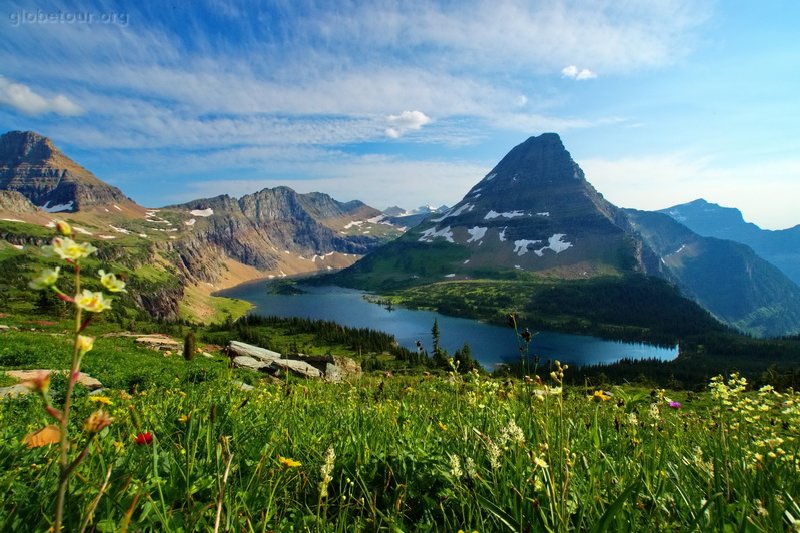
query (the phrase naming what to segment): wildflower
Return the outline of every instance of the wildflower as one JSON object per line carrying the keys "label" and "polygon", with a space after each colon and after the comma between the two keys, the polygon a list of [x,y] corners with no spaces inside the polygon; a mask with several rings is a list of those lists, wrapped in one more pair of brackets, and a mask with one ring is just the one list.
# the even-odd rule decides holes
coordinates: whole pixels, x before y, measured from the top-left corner
{"label": "wildflower", "polygon": [[332,473],[336,456],[333,446],[329,446],[325,452],[323,464],[320,469],[321,478],[320,485],[320,497],[327,497],[328,493],[327,489],[328,485],[332,480],[331,473]]}
{"label": "wildflower", "polygon": [[75,301],[76,305],[81,308],[90,312],[98,313],[111,308],[111,302],[105,298],[103,294],[99,292],[94,292],[84,289],[81,295],[75,295]]}
{"label": "wildflower", "polygon": [[548,464],[547,463],[542,456],[537,455],[533,458],[533,462],[535,466],[539,468],[544,469],[548,468]]}
{"label": "wildflower", "polygon": [[680,409],[683,407],[682,406],[681,402],[675,401],[669,401],[668,404],[669,407],[673,409]]}
{"label": "wildflower", "polygon": [[103,270],[99,270],[98,274],[99,274],[101,283],[108,291],[113,292],[126,292],[125,287],[125,282],[119,280],[115,274],[111,273],[107,273]]}
{"label": "wildflower", "polygon": [[104,410],[100,409],[92,413],[86,421],[84,425],[84,430],[90,433],[99,433],[113,422],[113,418]]}
{"label": "wildflower", "polygon": [[64,260],[74,261],[84,257],[87,257],[96,251],[95,247],[89,243],[78,243],[68,237],[55,237],[51,246],[46,250],[50,250]]}
{"label": "wildflower", "polygon": [[450,473],[454,478],[458,479],[463,476],[463,471],[461,465],[460,458],[456,455],[450,455]]}
{"label": "wildflower", "polygon": [[523,431],[516,423],[512,418],[506,427],[502,428],[500,439],[505,446],[505,442],[510,441],[515,443],[520,446],[525,445],[525,436]]}
{"label": "wildflower", "polygon": [[94,338],[92,337],[81,335],[77,335],[77,344],[79,352],[82,355],[93,349]]}
{"label": "wildflower", "polygon": [[499,458],[501,454],[501,450],[496,443],[495,444],[490,438],[487,443],[487,452],[490,464],[493,469],[496,469],[500,467]]}
{"label": "wildflower", "polygon": [[466,472],[469,477],[474,477],[478,476],[476,463],[472,457],[467,457],[465,466]]}
{"label": "wildflower", "polygon": [[607,401],[611,399],[611,395],[602,390],[596,390],[591,396],[587,396],[587,399],[591,400],[595,402],[603,402]]}
{"label": "wildflower", "polygon": [[293,459],[284,457],[279,455],[278,457],[278,461],[284,466],[288,468],[293,468],[297,467],[302,466],[302,463]]}
{"label": "wildflower", "polygon": [[105,396],[91,396],[90,395],[89,400],[96,403],[101,403],[107,405],[113,405],[113,401],[109,398]]}
{"label": "wildflower", "polygon": [[56,222],[56,230],[63,236],[68,236],[72,235],[72,227],[66,222],[60,220]]}
{"label": "wildflower", "polygon": [[55,269],[44,269],[39,275],[29,282],[29,287],[36,290],[44,289],[55,285],[58,279],[60,271],[60,267],[57,266]]}
{"label": "wildflower", "polygon": [[153,436],[151,432],[147,431],[143,432],[139,432],[135,437],[135,441],[137,445],[148,445],[152,444],[153,440]]}
{"label": "wildflower", "polygon": [[448,428],[447,425],[440,421],[438,423],[439,428],[443,431],[447,431]]}
{"label": "wildflower", "polygon": [[185,414],[178,417],[177,421],[180,423],[185,423],[189,420],[189,416]]}

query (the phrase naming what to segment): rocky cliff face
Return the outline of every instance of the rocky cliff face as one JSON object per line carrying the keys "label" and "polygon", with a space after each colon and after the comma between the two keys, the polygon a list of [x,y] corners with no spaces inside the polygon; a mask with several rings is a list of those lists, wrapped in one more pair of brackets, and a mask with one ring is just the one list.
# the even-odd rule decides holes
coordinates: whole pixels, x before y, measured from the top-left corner
{"label": "rocky cliff face", "polygon": [[171,208],[192,214],[192,230],[175,244],[187,264],[206,254],[205,248],[211,247],[242,263],[267,271],[277,270],[287,255],[309,259],[334,252],[361,255],[378,245],[378,238],[361,235],[345,235],[334,229],[342,220],[357,219],[361,220],[379,215],[378,211],[359,202],[340,203],[321,193],[299,194],[287,187],[277,187],[241,197],[237,200],[226,195],[208,199],[194,201]]}
{"label": "rocky cliff face", "polygon": [[38,211],[37,207],[30,202],[30,200],[21,193],[16,191],[4,190],[0,190],[0,211],[7,211],[17,213],[34,213]]}
{"label": "rocky cliff face", "polygon": [[16,191],[24,195],[34,204],[48,210],[59,211],[76,211],[95,206],[109,205],[126,201],[126,197],[120,190],[103,182],[60,152],[49,139],[33,132],[12,131],[0,136],[0,190]]}

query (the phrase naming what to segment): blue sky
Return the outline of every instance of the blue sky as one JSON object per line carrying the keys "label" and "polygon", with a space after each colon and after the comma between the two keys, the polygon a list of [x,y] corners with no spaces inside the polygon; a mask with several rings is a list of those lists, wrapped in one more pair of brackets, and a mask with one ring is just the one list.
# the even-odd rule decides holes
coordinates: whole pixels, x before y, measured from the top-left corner
{"label": "blue sky", "polygon": [[310,1],[231,2],[226,0],[158,1],[135,2],[5,2],[0,9],[0,130],[30,129],[52,138],[68,155],[145,206],[152,207],[225,193],[236,196],[283,184],[302,192],[322,191],[342,201],[358,199],[376,207],[454,204],[515,145],[542,132],[556,131],[595,187],[617,206],[656,209],[700,198],[741,209],[748,220],[773,230],[800,224],[800,39],[797,35],[800,1],[613,0]]}

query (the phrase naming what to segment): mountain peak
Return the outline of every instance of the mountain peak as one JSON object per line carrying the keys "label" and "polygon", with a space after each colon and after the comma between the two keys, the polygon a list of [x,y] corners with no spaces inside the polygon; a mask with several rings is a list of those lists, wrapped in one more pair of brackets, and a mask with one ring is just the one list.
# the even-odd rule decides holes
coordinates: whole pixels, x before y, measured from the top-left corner
{"label": "mountain peak", "polygon": [[52,157],[58,150],[53,144],[51,140],[33,131],[11,131],[0,136],[0,154],[15,156],[18,160],[39,161],[43,161]]}
{"label": "mountain peak", "polygon": [[76,163],[64,154],[46,137],[32,131],[11,131],[0,136],[0,190],[8,190],[17,191],[29,199],[32,203],[49,211],[75,211],[98,205],[107,205],[128,201],[120,190],[100,180],[89,171]]}

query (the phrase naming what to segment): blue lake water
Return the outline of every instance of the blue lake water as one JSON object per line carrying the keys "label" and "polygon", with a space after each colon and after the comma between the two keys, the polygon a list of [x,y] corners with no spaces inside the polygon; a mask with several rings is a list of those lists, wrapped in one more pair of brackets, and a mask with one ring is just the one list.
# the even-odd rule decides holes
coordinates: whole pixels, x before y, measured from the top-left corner
{"label": "blue lake water", "polygon": [[[265,316],[300,317],[333,321],[345,326],[374,329],[392,334],[400,344],[415,351],[417,340],[421,340],[427,350],[431,352],[431,329],[435,318],[439,321],[441,345],[452,354],[466,343],[470,345],[473,355],[485,368],[490,369],[499,363],[519,361],[519,354],[513,329],[486,324],[475,320],[451,317],[430,311],[413,310],[396,307],[392,310],[365,300],[361,291],[331,286],[299,286],[306,293],[294,295],[270,294],[267,289],[268,281],[258,281],[241,285],[218,293],[218,295],[245,300],[256,306],[251,312]],[[576,365],[614,362],[624,358],[638,359],[651,358],[670,360],[677,356],[678,348],[666,348],[643,344],[604,340],[596,337],[539,331],[530,344],[529,354],[540,356],[541,360],[556,359]]]}

